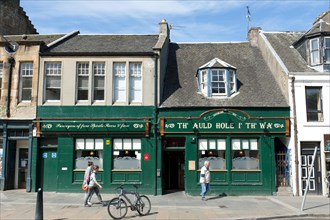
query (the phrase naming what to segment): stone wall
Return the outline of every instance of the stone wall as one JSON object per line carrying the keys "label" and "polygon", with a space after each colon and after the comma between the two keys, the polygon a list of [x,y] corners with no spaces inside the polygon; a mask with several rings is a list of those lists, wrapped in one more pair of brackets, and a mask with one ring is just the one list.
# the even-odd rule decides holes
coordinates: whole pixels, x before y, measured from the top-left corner
{"label": "stone wall", "polygon": [[22,7],[19,6],[19,0],[0,0],[0,35],[11,35],[32,34],[37,34],[37,30],[34,27],[32,23],[29,19]]}

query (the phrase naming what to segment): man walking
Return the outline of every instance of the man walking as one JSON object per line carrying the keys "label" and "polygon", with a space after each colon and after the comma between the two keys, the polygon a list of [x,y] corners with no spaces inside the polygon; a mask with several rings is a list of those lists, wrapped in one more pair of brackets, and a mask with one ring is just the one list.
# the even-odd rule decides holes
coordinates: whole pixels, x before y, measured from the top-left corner
{"label": "man walking", "polygon": [[201,169],[200,175],[201,191],[201,196],[203,201],[207,201],[206,200],[205,196],[209,189],[210,177],[210,170],[209,172],[210,162],[205,160],[204,165]]}

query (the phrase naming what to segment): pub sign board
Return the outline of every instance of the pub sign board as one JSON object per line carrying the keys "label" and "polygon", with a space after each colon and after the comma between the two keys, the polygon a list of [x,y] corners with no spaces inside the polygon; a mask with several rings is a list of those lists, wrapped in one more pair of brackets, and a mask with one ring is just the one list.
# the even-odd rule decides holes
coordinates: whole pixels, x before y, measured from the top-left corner
{"label": "pub sign board", "polygon": [[290,130],[290,123],[289,118],[273,117],[260,117],[252,118],[246,113],[242,111],[238,110],[213,110],[202,113],[199,117],[164,118],[160,118],[161,124],[161,135],[168,133],[239,133],[269,133],[284,134],[289,136]]}

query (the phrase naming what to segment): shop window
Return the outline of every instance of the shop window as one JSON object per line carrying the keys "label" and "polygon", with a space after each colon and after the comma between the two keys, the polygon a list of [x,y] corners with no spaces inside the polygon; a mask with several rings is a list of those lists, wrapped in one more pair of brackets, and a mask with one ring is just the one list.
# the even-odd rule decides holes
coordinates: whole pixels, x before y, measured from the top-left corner
{"label": "shop window", "polygon": [[224,139],[201,139],[198,141],[199,159],[199,170],[203,165],[206,160],[210,161],[210,169],[218,169],[225,170],[226,168],[226,157],[225,153],[226,149],[226,140]]}
{"label": "shop window", "polygon": [[75,143],[76,157],[76,163],[75,168],[78,169],[86,169],[88,165],[88,161],[93,161],[94,165],[98,165],[102,170],[103,168],[103,150],[104,144],[103,139],[83,139],[77,138]]}
{"label": "shop window", "polygon": [[45,79],[46,77],[45,83],[46,81],[45,90],[45,101],[58,101],[60,100],[61,90],[61,62],[45,62]]}
{"label": "shop window", "polygon": [[113,168],[116,169],[124,170],[141,169],[141,140],[139,139],[114,139],[113,142]]}
{"label": "shop window", "polygon": [[33,67],[33,63],[31,62],[24,62],[20,64],[20,74],[19,93],[19,97],[20,101],[31,101],[32,95],[32,85]]}
{"label": "shop window", "polygon": [[306,102],[307,120],[308,122],[313,121],[318,122],[322,122],[323,120],[323,115],[322,96],[322,88],[320,87],[306,87]]}
{"label": "shop window", "polygon": [[241,169],[247,170],[254,169],[259,169],[259,153],[258,140],[256,139],[232,139],[232,169],[238,170]]}

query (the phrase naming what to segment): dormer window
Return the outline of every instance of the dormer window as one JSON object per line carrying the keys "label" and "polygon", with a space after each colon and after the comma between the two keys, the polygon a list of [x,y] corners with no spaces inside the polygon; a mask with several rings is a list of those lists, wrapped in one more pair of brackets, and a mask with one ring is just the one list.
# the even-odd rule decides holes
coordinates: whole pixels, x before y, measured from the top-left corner
{"label": "dormer window", "polygon": [[317,38],[313,39],[311,39],[310,42],[311,59],[311,65],[315,65],[320,64],[320,58],[319,43],[319,39]]}
{"label": "dormer window", "polygon": [[205,64],[199,68],[197,73],[199,86],[199,90],[204,96],[209,97],[222,97],[220,96],[230,97],[233,93],[237,92],[237,88],[236,69],[235,67],[217,58],[216,58]]}
{"label": "dormer window", "polygon": [[330,37],[325,37],[324,40],[324,62],[326,63],[330,63]]}

